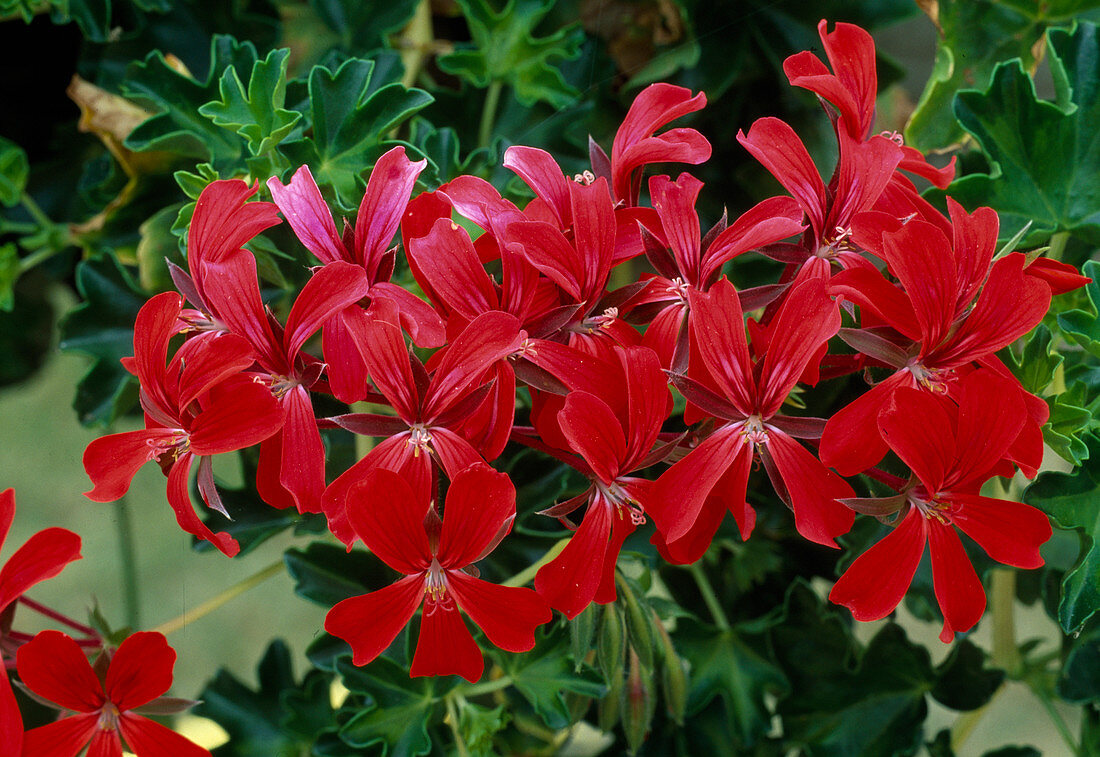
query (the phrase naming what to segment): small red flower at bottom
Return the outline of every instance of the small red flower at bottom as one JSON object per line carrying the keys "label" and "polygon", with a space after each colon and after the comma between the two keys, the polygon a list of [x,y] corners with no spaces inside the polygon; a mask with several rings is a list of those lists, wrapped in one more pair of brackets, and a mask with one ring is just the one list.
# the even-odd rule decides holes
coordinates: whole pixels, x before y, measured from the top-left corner
{"label": "small red flower at bottom", "polygon": [[419,605],[423,608],[419,637],[410,673],[414,676],[458,674],[474,683],[481,677],[484,666],[482,654],[457,610],[462,609],[496,646],[511,652],[524,652],[534,648],[534,629],[553,617],[548,605],[532,589],[494,585],[461,570],[488,554],[510,529],[515,515],[515,490],[508,476],[477,463],[456,474],[447,493],[442,523],[431,504],[419,500],[408,483],[399,475],[386,469],[372,469],[348,497],[348,517],[355,532],[373,553],[393,569],[406,575],[391,586],[337,603],[326,616],[325,630],[347,641],[352,648],[354,665],[366,665],[383,652],[411,619]]}
{"label": "small red flower at bottom", "polygon": [[40,633],[20,648],[17,655],[18,672],[24,685],[38,695],[73,713],[52,723],[30,730],[25,735],[22,757],[74,757],[88,745],[88,757],[122,757],[124,740],[128,748],[139,757],[210,757],[210,752],[171,730],[136,713],[136,709],[165,693],[170,686],[176,654],[160,633],[147,632],[135,633],[122,643],[111,659],[102,681],[75,641],[61,632],[49,630]]}

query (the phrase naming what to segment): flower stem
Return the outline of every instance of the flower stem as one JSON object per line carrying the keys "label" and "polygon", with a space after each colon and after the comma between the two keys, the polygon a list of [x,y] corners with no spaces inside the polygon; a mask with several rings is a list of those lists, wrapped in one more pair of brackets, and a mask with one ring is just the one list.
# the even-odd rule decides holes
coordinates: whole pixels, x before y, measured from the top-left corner
{"label": "flower stem", "polygon": [[1007,568],[994,568],[991,572],[991,602],[993,627],[992,662],[997,666],[1005,670],[1010,677],[1018,677],[1020,666],[1019,652],[1016,640],[1014,612],[1015,602],[1016,574],[1014,570]]}
{"label": "flower stem", "polygon": [[434,42],[431,4],[430,0],[419,0],[413,16],[401,34],[399,42],[401,47],[400,54],[405,71],[401,83],[407,88],[414,85],[426,59],[430,56]]}
{"label": "flower stem", "polygon": [[283,570],[284,563],[281,559],[236,584],[209,600],[173,619],[159,625],[152,630],[167,635],[182,628],[212,612],[228,602]]}
{"label": "flower stem", "polygon": [[459,757],[470,757],[470,754],[460,730],[457,710],[453,694],[445,696],[445,701],[447,713],[446,721],[450,728],[454,736],[456,749]]}
{"label": "flower stem", "polygon": [[1051,236],[1046,257],[1053,260],[1060,260],[1070,236],[1070,232],[1065,231],[1055,233]]}
{"label": "flower stem", "polygon": [[730,623],[702,567],[702,560],[690,565],[689,570],[693,575],[704,601],[714,620],[716,626],[723,631],[730,629]]}
{"label": "flower stem", "polygon": [[88,626],[79,623],[68,617],[52,609],[25,596],[20,596],[18,601],[33,610],[44,616],[60,622],[81,633],[93,637],[96,633],[94,629]]}
{"label": "flower stem", "polygon": [[1075,755],[1080,754],[1079,748],[1064,719],[1054,706],[1049,694],[1039,686],[1033,686],[1032,691],[1042,704],[1059,733],[1065,744],[1069,747],[1070,753]]}
{"label": "flower stem", "polygon": [[502,583],[503,586],[516,587],[523,586],[530,582],[541,567],[551,561],[559,555],[570,541],[571,537],[565,537],[557,542],[537,561],[527,568],[521,571]]}
{"label": "flower stem", "polygon": [[483,106],[478,132],[478,147],[488,147],[491,140],[495,119],[503,84],[501,80],[494,80],[489,84]]}
{"label": "flower stem", "polygon": [[116,502],[117,513],[116,524],[119,542],[119,552],[126,624],[133,628],[141,628],[141,612],[136,559],[136,546],[132,518],[125,497]]}
{"label": "flower stem", "polygon": [[513,679],[509,676],[505,675],[482,683],[465,685],[460,692],[465,697],[472,697],[494,692],[508,687],[513,683]]}

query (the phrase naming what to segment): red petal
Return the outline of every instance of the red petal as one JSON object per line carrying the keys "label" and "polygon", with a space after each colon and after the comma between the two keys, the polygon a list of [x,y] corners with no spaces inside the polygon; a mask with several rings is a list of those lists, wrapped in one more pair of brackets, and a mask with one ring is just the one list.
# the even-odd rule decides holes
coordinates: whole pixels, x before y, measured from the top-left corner
{"label": "red petal", "polygon": [[331,211],[325,202],[307,165],[302,165],[294,174],[290,182],[284,186],[275,175],[269,178],[267,184],[274,201],[303,245],[325,264],[349,257],[334,223]]}
{"label": "red petal", "polygon": [[[94,712],[66,717],[53,723],[27,731],[24,737],[22,757],[74,757],[99,731],[97,725],[100,713]],[[121,745],[118,753],[121,754]]]}
{"label": "red petal", "polygon": [[621,472],[629,472],[639,465],[652,448],[657,439],[661,427],[671,408],[671,398],[666,377],[654,352],[648,349],[639,347],[614,349],[626,379],[626,414],[624,426],[627,446]]}
{"label": "red petal", "polygon": [[185,408],[214,386],[249,367],[255,362],[255,353],[247,340],[234,334],[211,332],[201,337],[188,339],[177,352],[172,361],[178,369],[179,382],[177,408]]}
{"label": "red petal", "polygon": [[951,518],[955,525],[980,545],[995,561],[1021,568],[1037,568],[1044,564],[1038,548],[1052,536],[1052,529],[1048,517],[1042,511],[1022,503],[973,495],[953,493],[943,499],[959,507],[951,511]]}
{"label": "red petal", "polygon": [[83,652],[73,639],[60,631],[48,630],[39,633],[30,641],[20,646],[17,652],[18,671],[23,684],[40,696],[69,710],[86,713],[98,711],[105,703],[103,688]]}
{"label": "red petal", "polygon": [[967,631],[976,624],[984,612],[986,600],[984,590],[954,528],[937,522],[928,521],[934,591],[945,619],[944,627],[940,637],[943,642],[951,641],[954,633]]}
{"label": "red petal", "polygon": [[681,272],[689,282],[703,284],[700,272],[700,226],[695,204],[703,183],[689,174],[683,172],[674,183],[666,176],[653,176],[649,183],[652,202],[660,217],[664,233]]}
{"label": "red petal", "polygon": [[322,332],[322,348],[327,367],[328,384],[334,396],[342,402],[349,405],[365,398],[369,390],[367,365],[362,356],[359,345],[360,334],[368,328],[366,312],[357,305],[352,305],[336,314],[324,324]]}
{"label": "red petal", "polygon": [[409,423],[417,422],[420,402],[411,368],[408,349],[401,332],[399,314],[395,304],[388,300],[380,298],[373,301],[359,336],[360,350],[374,384],[390,402],[397,414]]}
{"label": "red petal", "polygon": [[432,557],[424,527],[424,517],[431,503],[417,497],[407,482],[398,474],[386,469],[376,468],[369,471],[360,484],[352,488],[347,499],[347,515],[352,527],[368,548],[393,569],[406,574],[418,574],[427,569]]}
{"label": "red petal", "polygon": [[999,221],[997,213],[990,207],[979,208],[970,216],[953,198],[947,198],[953,228],[953,246],[957,268],[957,278],[959,286],[958,301],[960,308],[967,306],[985,281],[993,255],[996,249]]}
{"label": "red petal", "polygon": [[8,560],[0,571],[0,612],[35,584],[59,574],[68,563],[81,558],[81,540],[79,536],[63,528],[51,527],[35,533]]}
{"label": "red petal", "polygon": [[217,263],[206,266],[199,275],[208,304],[232,332],[246,338],[257,352],[261,363],[269,371],[286,376],[291,370],[281,345],[277,343],[270,326],[260,294],[257,276],[256,262],[251,252],[241,250],[225,257]]}
{"label": "red petal", "polygon": [[1005,456],[1019,435],[1028,418],[1020,388],[1013,382],[999,376],[995,372],[982,369],[969,373],[953,388],[959,405],[958,426],[956,434],[957,457],[951,473],[945,482],[946,488],[972,481],[979,485],[988,479],[990,470]]}
{"label": "red petal", "polygon": [[0,757],[20,757],[23,748],[24,730],[22,719],[6,670],[0,673]]}
{"label": "red petal", "polygon": [[379,260],[394,238],[417,178],[427,164],[427,160],[411,161],[407,158],[403,147],[398,146],[391,149],[377,160],[371,172],[356,218],[354,236],[354,245],[357,261],[364,266],[371,281],[375,281]]}
{"label": "red petal", "polygon": [[190,438],[191,451],[198,455],[213,455],[245,448],[265,440],[282,428],[284,421],[284,411],[267,387],[243,375],[239,375],[221,383],[212,390],[209,405],[200,412],[192,424]]}
{"label": "red petal", "polygon": [[871,210],[894,176],[894,171],[903,156],[903,151],[895,142],[882,136],[872,136],[867,141],[855,140],[845,132],[837,132],[840,150],[840,155],[835,179],[831,185],[835,188],[826,221],[825,229],[849,228],[854,217],[861,212]]}
{"label": "red petal", "polygon": [[214,533],[202,522],[196,514],[190,498],[188,483],[192,454],[186,454],[176,461],[169,472],[167,486],[167,498],[174,512],[178,525],[185,531],[199,538],[210,542],[226,556],[233,557],[239,552],[240,547],[236,540],[225,532]]}
{"label": "red petal", "polygon": [[431,306],[410,292],[394,284],[387,282],[380,282],[371,286],[370,297],[385,297],[395,303],[399,312],[399,318],[402,327],[417,346],[433,349],[442,346],[446,341],[446,328],[442,318]]}
{"label": "red petal", "polygon": [[121,711],[130,710],[145,704],[166,692],[171,686],[176,653],[168,644],[163,634],[155,632],[137,632],[126,638],[112,657],[105,681],[105,690],[108,698]]}
{"label": "red petal", "polygon": [[558,422],[573,451],[579,453],[591,467],[594,474],[605,484],[611,484],[621,471],[620,466],[626,455],[626,440],[619,420],[604,401],[587,392],[575,391],[566,396],[564,407],[558,412]]}
{"label": "red petal", "polygon": [[744,213],[717,237],[703,255],[700,271],[700,285],[705,286],[712,276],[716,276],[724,263],[742,253],[781,240],[799,233],[804,229],[802,222],[803,214],[801,208],[793,198],[785,196],[767,198]]}
{"label": "red petal", "polygon": [[927,538],[926,518],[915,508],[911,508],[903,520],[886,536],[853,561],[846,571],[837,581],[829,595],[830,601],[849,607],[854,618],[861,621],[877,620],[892,612],[901,601],[909,587],[921,558]]}
{"label": "red petal", "polygon": [[123,757],[123,750],[119,732],[113,728],[109,730],[100,728],[93,735],[85,757]]}
{"label": "red petal", "polygon": [[828,467],[835,468],[842,476],[854,476],[879,462],[887,452],[888,446],[879,431],[878,424],[879,413],[891,400],[895,389],[906,382],[907,373],[898,372],[881,382],[872,386],[854,401],[834,414],[827,422],[821,440],[819,451],[821,461]]}
{"label": "red petal", "polygon": [[257,190],[257,186],[249,187],[245,182],[238,180],[218,180],[206,186],[197,201],[188,231],[188,261],[193,275],[197,273],[197,267],[209,262],[219,262],[225,255],[234,253],[255,236],[266,229],[280,223],[277,205],[265,202],[246,202]]}
{"label": "red petal", "polygon": [[119,722],[119,729],[129,748],[142,757],[210,757],[209,751],[195,744],[183,736],[147,718],[124,712]]}
{"label": "red petal", "polygon": [[[625,540],[636,528],[635,522],[620,508],[614,507],[612,511],[612,526],[608,546],[604,553],[603,562],[600,571],[600,581],[592,601],[602,604],[613,603],[616,599],[615,571],[618,558]],[[645,484],[651,483],[646,480]]]}
{"label": "red petal", "polygon": [[93,440],[83,453],[83,464],[86,472],[93,484],[93,489],[84,495],[96,502],[112,502],[122,497],[128,490],[133,477],[144,464],[154,459],[159,445],[169,444],[178,433],[175,429],[154,428],[109,435]]}
{"label": "red petal", "polygon": [[551,606],[562,611],[569,618],[575,617],[589,605],[596,593],[602,577],[601,572],[611,533],[611,506],[602,500],[594,500],[589,506],[579,527],[561,553],[537,572],[535,579],[535,589]]}
{"label": "red petal", "polygon": [[448,218],[439,218],[426,237],[410,240],[409,255],[413,258],[432,288],[447,306],[470,320],[487,311],[498,309],[500,300],[480,260],[467,232]]}
{"label": "red petal", "polygon": [[0,492],[0,546],[2,546],[10,529],[10,527],[14,519],[16,503],[14,489],[10,487]]}
{"label": "red petal", "polygon": [[370,287],[362,268],[352,264],[338,261],[322,266],[305,284],[293,305],[287,319],[283,340],[286,359],[292,364],[303,344],[330,318],[366,295]]}
{"label": "red petal", "polygon": [[842,296],[860,306],[865,321],[868,311],[883,322],[888,324],[905,336],[919,342],[922,337],[922,329],[909,297],[897,287],[886,280],[881,273],[871,267],[860,267],[840,271],[829,282],[829,294]]}
{"label": "red petal", "polygon": [[508,225],[508,233],[510,237],[521,240],[523,257],[532,265],[568,293],[574,301],[582,301],[584,297],[583,285],[586,277],[584,262],[581,256],[566,239],[560,230],[548,223],[532,221],[520,221]]}
{"label": "red petal", "polygon": [[512,652],[523,652],[531,650],[535,643],[534,632],[537,627],[552,620],[553,614],[546,602],[533,590],[526,588],[500,586],[473,577],[458,571],[447,571],[448,589],[453,592],[457,604],[497,647]]}
{"label": "red petal", "polygon": [[722,279],[705,294],[692,288],[689,292],[691,334],[693,345],[697,348],[706,368],[730,401],[748,416],[754,408],[753,398],[756,383],[753,377],[753,365],[749,355],[741,306],[735,289],[727,279]]}
{"label": "red petal", "polygon": [[462,619],[456,607],[447,607],[441,604],[432,606],[425,603],[416,649],[410,672],[411,676],[430,676],[458,674],[473,684],[481,678],[484,668],[484,660],[480,650]]}
{"label": "red petal", "polygon": [[327,632],[348,642],[353,652],[353,664],[362,666],[371,662],[389,646],[397,635],[408,623],[423,598],[425,581],[422,573],[405,577],[393,584],[377,591],[343,600],[334,606],[327,614],[324,625]]}
{"label": "red petal", "polygon": [[854,512],[836,500],[856,496],[850,486],[838,476],[824,467],[812,454],[796,441],[782,432],[769,428],[766,445],[790,496],[796,527],[800,534],[811,541],[828,546],[835,546],[834,538],[849,531],[854,521]]}
{"label": "red petal", "polygon": [[166,367],[169,338],[179,331],[179,316],[182,305],[181,297],[174,292],[165,292],[153,297],[142,306],[136,318],[134,330],[134,368],[140,384],[157,409],[170,416],[175,417],[179,406],[168,396]]}
{"label": "red petal", "polygon": [[321,512],[321,498],[325,489],[325,452],[308,391],[299,384],[283,396],[282,406],[285,412],[285,421],[282,434],[282,454],[280,464],[280,483],[294,498],[299,513]]}
{"label": "red petal", "polygon": [[518,350],[526,334],[521,331],[518,319],[504,312],[492,311],[478,316],[452,343],[437,368],[425,397],[423,415],[426,421],[437,417],[457,402],[469,391],[483,381],[490,366]]}
{"label": "red petal", "polygon": [[447,492],[437,555],[440,565],[449,569],[461,568],[481,558],[487,548],[501,533],[501,529],[515,517],[515,488],[507,474],[495,471],[486,464],[477,464],[464,470],[454,477]]}
{"label": "red petal", "polygon": [[879,415],[879,430],[889,446],[913,471],[932,495],[941,490],[946,477],[956,459],[955,422],[944,407],[942,400],[928,392],[901,386],[894,393],[891,401]]}
{"label": "red petal", "polygon": [[950,242],[936,227],[921,221],[912,221],[896,232],[883,234],[883,251],[890,269],[899,279],[913,307],[919,324],[925,352],[937,346],[951,327],[956,316],[958,287],[955,261]]}
{"label": "red petal", "polygon": [[739,131],[737,139],[779,182],[797,201],[809,218],[816,238],[820,239],[825,229],[825,210],[828,206],[827,191],[816,167],[802,142],[791,127],[777,118],[768,117],[759,119],[753,123],[747,135]]}
{"label": "red petal", "polygon": [[554,213],[560,228],[568,228],[572,219],[570,207],[569,182],[564,176],[561,168],[550,154],[540,149],[519,145],[513,145],[506,150],[503,165],[516,173]]}

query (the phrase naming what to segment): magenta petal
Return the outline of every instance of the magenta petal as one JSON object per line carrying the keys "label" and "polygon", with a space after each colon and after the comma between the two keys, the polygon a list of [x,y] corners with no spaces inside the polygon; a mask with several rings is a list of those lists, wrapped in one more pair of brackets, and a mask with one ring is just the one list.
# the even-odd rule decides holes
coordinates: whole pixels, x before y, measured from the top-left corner
{"label": "magenta petal", "polygon": [[448,587],[453,593],[457,604],[497,647],[512,652],[522,652],[531,650],[535,643],[534,634],[536,627],[552,620],[553,614],[545,600],[534,591],[527,588],[499,586],[473,577],[459,571],[449,571],[447,575]]}
{"label": "magenta petal", "polygon": [[357,262],[364,267],[371,281],[376,281],[379,261],[395,236],[417,178],[427,164],[427,160],[411,161],[407,158],[403,147],[398,146],[391,149],[379,158],[372,169],[356,218],[354,236],[354,246]]}
{"label": "magenta petal", "polygon": [[568,618],[573,618],[592,602],[602,578],[602,569],[612,529],[612,506],[600,498],[592,501],[579,527],[562,552],[537,572],[535,579],[535,589],[551,606],[563,612]]}
{"label": "magenta petal", "polygon": [[886,536],[853,561],[846,571],[836,582],[829,595],[831,602],[849,607],[854,618],[861,621],[877,620],[892,612],[902,600],[911,583],[921,558],[927,538],[926,520],[917,508],[911,508],[903,520]]}
{"label": "magenta petal", "polygon": [[353,652],[353,664],[361,666],[371,662],[389,646],[397,635],[408,623],[424,596],[425,577],[421,574],[405,576],[393,584],[377,591],[343,600],[334,606],[326,616],[324,627],[327,632],[348,642]]}
{"label": "magenta petal", "polygon": [[554,213],[560,228],[567,228],[571,222],[571,218],[568,181],[564,176],[561,168],[549,153],[537,148],[518,145],[513,145],[505,151],[503,165],[516,173]]}
{"label": "magenta petal", "polygon": [[361,268],[349,263],[338,261],[327,265],[316,271],[300,292],[288,316],[283,339],[287,360],[292,363],[304,343],[330,318],[366,295],[369,289],[366,276]]}
{"label": "magenta petal", "polygon": [[340,260],[350,260],[334,222],[330,209],[322,197],[308,166],[302,165],[294,174],[290,182],[285,187],[275,175],[268,179],[267,184],[273,199],[303,245],[325,264]]}
{"label": "magenta petal", "polygon": [[954,528],[937,522],[928,521],[934,591],[945,619],[944,628],[940,636],[942,641],[951,641],[954,633],[969,631],[978,621],[984,612],[986,601],[984,590]]}

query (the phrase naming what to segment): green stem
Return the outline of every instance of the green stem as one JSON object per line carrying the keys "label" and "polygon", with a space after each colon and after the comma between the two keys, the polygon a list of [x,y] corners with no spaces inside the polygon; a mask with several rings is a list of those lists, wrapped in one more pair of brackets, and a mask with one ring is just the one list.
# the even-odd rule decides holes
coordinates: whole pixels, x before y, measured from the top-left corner
{"label": "green stem", "polygon": [[979,722],[989,710],[995,701],[1007,687],[1003,683],[993,694],[987,703],[975,710],[962,713],[954,722],[950,728],[952,749],[957,752],[968,738]]}
{"label": "green stem", "polygon": [[556,543],[537,561],[533,564],[502,583],[502,585],[512,587],[524,586],[532,580],[539,569],[544,565],[548,563],[558,556],[569,542],[571,537],[567,537],[560,540]]}
{"label": "green stem", "polygon": [[273,576],[282,572],[285,563],[281,559],[231,587],[209,600],[173,619],[159,625],[152,630],[167,635],[186,626],[219,608],[236,597]]}
{"label": "green stem", "polygon": [[1078,746],[1064,719],[1055,707],[1048,693],[1036,686],[1031,689],[1042,704],[1059,733],[1061,737],[1070,750],[1070,754],[1076,755],[1080,753]]}
{"label": "green stem", "polygon": [[463,697],[472,697],[494,692],[508,687],[513,684],[513,679],[506,675],[499,678],[477,684],[472,684],[466,685],[460,690]]}
{"label": "green stem", "polygon": [[499,80],[493,80],[487,90],[480,121],[478,133],[478,147],[488,147],[491,140],[496,114],[503,86],[503,82]]}
{"label": "green stem", "polygon": [[28,193],[23,192],[21,196],[21,202],[27,211],[38,224],[43,227],[53,227],[55,224],[44,212]]}
{"label": "green stem", "polygon": [[1049,244],[1049,248],[1046,255],[1049,259],[1056,260],[1060,260],[1071,234],[1065,230],[1052,235]]}
{"label": "green stem", "polygon": [[402,33],[400,38],[401,48],[400,54],[405,71],[401,83],[407,88],[414,85],[426,59],[430,55],[434,41],[431,4],[430,0],[420,0],[412,18]]}
{"label": "green stem", "polygon": [[34,267],[57,254],[60,250],[47,246],[38,249],[26,256],[20,259],[19,264],[20,273],[24,273]]}
{"label": "green stem", "polygon": [[141,614],[136,557],[136,545],[132,517],[125,498],[121,498],[116,503],[117,518],[116,523],[119,545],[123,592],[126,622],[132,628],[141,628]]}
{"label": "green stem", "polygon": [[991,571],[991,603],[993,628],[992,663],[1008,672],[1009,677],[1017,677],[1020,670],[1019,652],[1016,640],[1014,611],[1015,602],[1016,575],[1014,570],[1007,568],[996,568]]}
{"label": "green stem", "polygon": [[470,757],[470,754],[459,727],[458,715],[453,694],[445,697],[445,701],[447,712],[447,716],[446,720],[455,738],[455,743],[459,757]]}
{"label": "green stem", "polygon": [[702,567],[702,560],[690,565],[689,569],[692,574],[717,627],[724,631],[730,629],[730,623]]}

